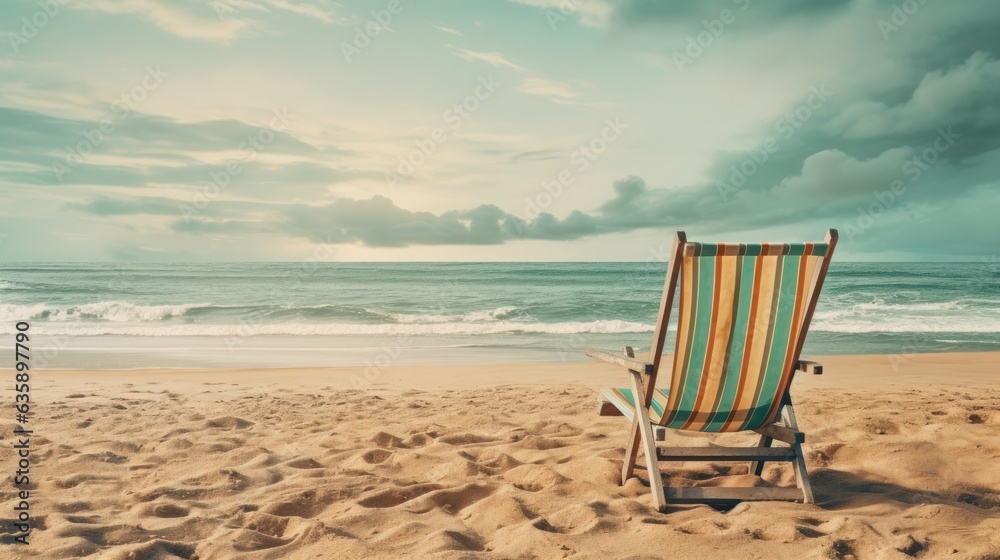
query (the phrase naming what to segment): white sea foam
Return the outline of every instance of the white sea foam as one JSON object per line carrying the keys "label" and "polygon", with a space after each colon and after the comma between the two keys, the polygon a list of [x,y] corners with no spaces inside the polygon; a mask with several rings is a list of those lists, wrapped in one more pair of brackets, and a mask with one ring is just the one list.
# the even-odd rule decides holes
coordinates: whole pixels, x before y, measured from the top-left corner
{"label": "white sea foam", "polygon": [[[322,335],[326,336],[347,335],[404,336],[433,335],[477,335],[518,333],[563,334],[593,333],[606,334],[652,332],[653,325],[617,320],[547,323],[532,323],[509,321],[499,321],[484,323],[461,322],[439,323],[408,323],[366,324],[335,323],[215,324],[140,324],[68,322],[36,323],[32,330],[51,336],[94,336],[109,335],[132,336],[218,336],[241,337],[261,335]],[[8,324],[0,323],[0,333],[9,330]]]}
{"label": "white sea foam", "polygon": [[506,306],[490,310],[482,311],[475,311],[457,314],[414,314],[392,313],[377,310],[365,309],[366,312],[387,317],[398,323],[438,323],[461,322],[484,322],[497,321],[505,318],[519,308]]}
{"label": "white sea foam", "polygon": [[204,306],[205,304],[144,306],[120,301],[105,301],[94,303],[58,306],[44,304],[26,305],[0,304],[0,321],[6,322],[28,320],[41,320],[54,322],[71,321],[151,322],[184,315],[191,308]]}

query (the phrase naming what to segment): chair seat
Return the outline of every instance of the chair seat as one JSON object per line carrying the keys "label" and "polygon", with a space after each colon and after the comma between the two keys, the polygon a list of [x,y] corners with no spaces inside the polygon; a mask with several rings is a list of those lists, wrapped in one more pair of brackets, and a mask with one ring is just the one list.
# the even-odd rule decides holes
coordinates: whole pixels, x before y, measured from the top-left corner
{"label": "chair seat", "polygon": [[[632,389],[626,388],[606,388],[601,391],[600,395],[600,399],[614,406],[621,414],[631,421],[634,415],[634,394]],[[659,422],[665,410],[668,399],[668,392],[658,388],[654,390],[653,397],[650,409],[650,420],[655,424]]]}

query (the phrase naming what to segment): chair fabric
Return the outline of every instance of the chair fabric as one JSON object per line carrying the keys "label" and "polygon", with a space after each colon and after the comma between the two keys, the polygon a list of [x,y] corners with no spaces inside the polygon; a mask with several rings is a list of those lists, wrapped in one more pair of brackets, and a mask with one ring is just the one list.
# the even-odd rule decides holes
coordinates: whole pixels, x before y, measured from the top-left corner
{"label": "chair fabric", "polygon": [[[688,243],[684,246],[679,285],[677,339],[669,391],[657,390],[650,410],[652,422],[671,428],[707,432],[724,432],[752,430],[773,422],[780,408],[781,401],[794,374],[800,336],[815,280],[828,250],[828,243]],[[617,393],[632,405],[631,389],[616,389]]]}

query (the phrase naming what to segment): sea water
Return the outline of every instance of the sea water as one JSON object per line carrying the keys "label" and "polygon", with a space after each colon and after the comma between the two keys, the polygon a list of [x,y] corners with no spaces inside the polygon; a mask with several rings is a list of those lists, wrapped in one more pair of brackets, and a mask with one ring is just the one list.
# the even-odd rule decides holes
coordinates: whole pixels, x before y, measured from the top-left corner
{"label": "sea water", "polygon": [[[436,362],[574,361],[586,359],[582,350],[589,345],[617,350],[628,343],[639,351],[649,347],[666,268],[666,263],[233,263],[201,264],[4,264],[0,265],[0,346],[10,346],[17,321],[29,321],[35,342],[49,368],[124,368],[197,366],[250,367]],[[1000,350],[1000,266],[995,263],[833,263],[803,352],[811,355]]]}

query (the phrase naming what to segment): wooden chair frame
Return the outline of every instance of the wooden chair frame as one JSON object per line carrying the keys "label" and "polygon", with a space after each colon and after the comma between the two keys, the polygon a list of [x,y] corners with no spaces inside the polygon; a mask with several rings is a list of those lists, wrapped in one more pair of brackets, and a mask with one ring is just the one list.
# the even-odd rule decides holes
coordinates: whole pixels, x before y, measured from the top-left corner
{"label": "wooden chair frame", "polygon": [[[631,421],[630,437],[627,442],[621,476],[622,485],[633,475],[640,447],[643,451],[655,506],[663,512],[669,503],[728,503],[751,500],[778,500],[815,503],[803,454],[804,434],[799,431],[788,385],[782,398],[777,421],[753,430],[761,435],[757,447],[658,447],[649,413],[660,365],[669,319],[681,268],[683,250],[687,240],[684,232],[680,231],[675,236],[648,362],[636,359],[632,347],[625,347],[620,355],[593,349],[585,350],[588,356],[627,368],[635,401],[644,405],[632,408],[631,418],[628,410],[622,411],[608,401],[600,400],[598,410],[601,415],[622,415]],[[787,461],[793,464],[797,486],[786,488],[770,487],[724,488],[707,487],[697,488],[664,487],[659,465],[659,461],[750,461],[750,472],[759,476],[766,461]],[[831,228],[826,235],[828,250],[813,281],[801,330],[791,351],[796,370],[821,375],[823,366],[815,362],[800,359],[800,354],[838,238],[837,230]],[[771,447],[776,439],[788,446]]]}

